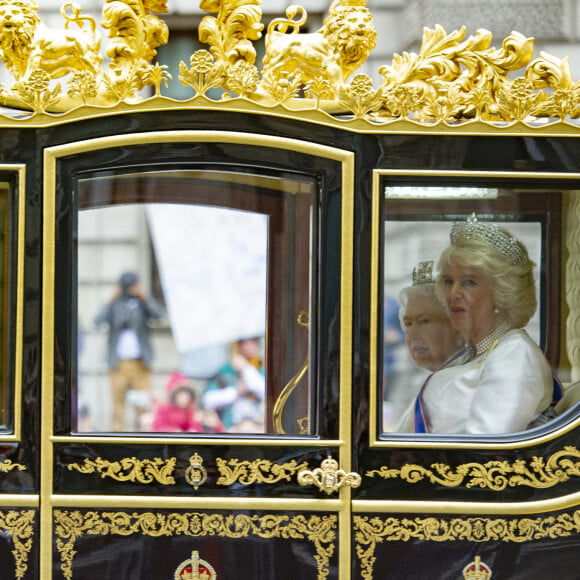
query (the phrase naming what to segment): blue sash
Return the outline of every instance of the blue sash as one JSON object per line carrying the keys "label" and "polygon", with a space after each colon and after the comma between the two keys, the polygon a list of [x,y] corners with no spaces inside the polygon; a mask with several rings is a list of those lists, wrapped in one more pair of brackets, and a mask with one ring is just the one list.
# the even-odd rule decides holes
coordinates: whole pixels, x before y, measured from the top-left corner
{"label": "blue sash", "polygon": [[429,379],[432,375],[430,375],[425,382],[420,392],[416,398],[414,412],[414,419],[415,433],[428,433],[427,426],[423,409],[421,400],[421,396],[424,387],[427,383]]}
{"label": "blue sash", "polygon": [[467,348],[464,348],[453,355],[445,362],[425,380],[415,401],[414,414],[414,427],[416,433],[428,433],[429,431],[427,425],[426,415],[422,403],[422,395],[430,379],[434,373],[446,367],[454,361],[462,356],[467,352]]}
{"label": "blue sash", "polygon": [[553,407],[563,398],[564,394],[564,389],[561,383],[555,373],[553,373],[553,393],[552,402],[551,406]]}

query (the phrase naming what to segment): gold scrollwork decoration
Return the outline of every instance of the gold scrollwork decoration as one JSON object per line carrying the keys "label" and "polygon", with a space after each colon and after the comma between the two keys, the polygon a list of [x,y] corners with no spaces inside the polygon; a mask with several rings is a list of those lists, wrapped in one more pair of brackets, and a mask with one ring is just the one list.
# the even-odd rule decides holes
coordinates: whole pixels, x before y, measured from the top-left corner
{"label": "gold scrollwork decoration", "polygon": [[15,469],[21,471],[28,469],[24,465],[17,463],[12,462],[12,460],[6,459],[0,463],[0,473],[7,473]]}
{"label": "gold scrollwork decoration", "polygon": [[[28,557],[33,544],[35,517],[35,510],[10,510],[8,511],[0,511],[0,532],[5,535],[11,537],[14,545],[12,552],[15,559],[15,565],[14,578],[17,580],[24,578],[28,568]],[[2,565],[5,569],[8,564],[4,560]]]}
{"label": "gold scrollwork decoration", "polygon": [[580,509],[574,512],[548,516],[513,518],[488,518],[482,517],[439,519],[435,517],[404,518],[371,516],[354,516],[353,521],[354,527],[356,554],[361,566],[361,579],[366,580],[373,580],[373,568],[376,558],[374,554],[377,544],[389,541],[408,542],[414,540],[437,542],[462,541],[480,543],[490,541],[512,543],[520,543],[547,538],[563,538],[578,534],[580,530]]}
{"label": "gold scrollwork decoration", "polygon": [[199,454],[195,453],[189,460],[190,464],[185,473],[185,480],[196,490],[207,481],[207,472],[203,464],[203,460]]}
{"label": "gold scrollwork decoration", "polygon": [[121,482],[135,482],[146,484],[155,482],[166,485],[176,484],[173,475],[176,462],[175,458],[164,460],[160,458],[146,459],[139,459],[135,457],[129,458],[124,458],[118,461],[110,461],[100,458],[93,459],[85,458],[82,464],[74,463],[67,465],[68,470],[75,470],[84,474],[100,473],[102,478],[109,477]]}
{"label": "gold scrollwork decoration", "polygon": [[217,481],[217,485],[230,485],[237,483],[244,485],[250,485],[254,483],[265,483],[272,484],[284,480],[289,481],[298,472],[308,467],[306,462],[298,464],[295,460],[281,464],[274,463],[265,459],[259,459],[252,461],[244,461],[237,459],[233,459],[225,460],[221,458],[216,458],[216,464],[221,477]]}
{"label": "gold scrollwork decoration", "polygon": [[127,536],[139,534],[155,537],[173,536],[205,537],[210,536],[234,539],[253,538],[307,540],[314,546],[317,569],[317,580],[324,580],[328,578],[330,570],[330,559],[336,548],[337,516],[332,514],[324,515],[300,515],[292,516],[277,514],[259,515],[203,513],[194,512],[160,513],[150,512],[136,513],[101,511],[90,511],[86,512],[56,509],[54,513],[56,546],[60,556],[62,573],[66,580],[73,580],[73,561],[76,553],[75,543],[85,535],[116,535]]}
{"label": "gold scrollwork decoration", "polygon": [[543,489],[552,487],[568,480],[574,476],[580,476],[580,460],[580,451],[572,446],[566,446],[564,449],[555,453],[547,459],[540,457],[532,457],[528,464],[525,460],[517,460],[512,463],[505,461],[490,461],[484,464],[480,464],[473,462],[459,465],[453,470],[449,465],[438,463],[431,464],[430,469],[419,465],[407,464],[398,469],[390,469],[386,466],[382,466],[378,469],[367,471],[365,475],[372,478],[376,476],[385,479],[399,478],[409,483],[416,483],[425,479],[434,484],[452,487],[463,485],[468,488],[473,487],[488,488],[494,491],[501,491],[509,487],[525,486]]}
{"label": "gold scrollwork decoration", "polygon": [[353,472],[348,473],[338,467],[338,462],[329,456],[321,462],[321,467],[310,470],[301,471],[298,475],[298,483],[303,486],[308,485],[314,485],[319,489],[325,493],[330,494],[337,491],[344,486],[356,488],[360,486],[361,478],[359,474]]}
{"label": "gold scrollwork decoration", "polygon": [[[254,43],[262,37],[264,28],[261,0],[201,0],[200,7],[205,13],[198,28],[198,39],[209,47],[190,54],[189,64],[179,61],[180,82],[195,89],[194,104],[206,107],[214,100],[244,99],[259,107],[283,106],[286,110],[317,111],[336,116],[340,122],[383,124],[404,120],[430,125],[441,123],[456,125],[476,120],[502,127],[517,122],[535,125],[580,118],[580,81],[573,81],[569,61],[543,52],[534,60],[534,39],[514,31],[496,47],[492,46],[492,32],[482,29],[468,37],[465,27],[447,33],[440,25],[424,29],[419,53],[394,54],[391,63],[378,67],[379,86],[374,86],[371,76],[357,73],[377,46],[377,32],[367,0],[333,0],[320,28],[308,33],[308,13],[301,5],[288,6],[284,16],[270,19],[264,37],[265,55],[259,68]],[[131,106],[143,100],[141,89],[154,86],[153,100],[161,96],[161,85],[171,78],[166,64],[155,63],[158,48],[169,41],[169,29],[160,16],[168,12],[167,0],[104,0],[100,24],[72,1],[66,1],[61,8],[64,29],[51,29],[40,20],[37,0],[22,2],[0,0],[0,59],[14,79],[12,86],[0,86],[0,105],[29,109],[35,114],[67,112],[84,105],[104,107]],[[101,29],[107,35],[107,46],[102,51]],[[209,89],[219,89],[209,97]]]}

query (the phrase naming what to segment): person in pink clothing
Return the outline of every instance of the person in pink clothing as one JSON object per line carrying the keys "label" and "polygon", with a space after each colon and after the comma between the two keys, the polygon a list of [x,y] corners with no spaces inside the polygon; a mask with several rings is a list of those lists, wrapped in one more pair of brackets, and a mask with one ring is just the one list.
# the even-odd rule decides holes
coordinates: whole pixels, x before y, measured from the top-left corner
{"label": "person in pink clothing", "polygon": [[222,432],[223,428],[217,419],[217,422],[205,412],[196,407],[196,394],[187,377],[180,373],[173,373],[170,377],[166,386],[167,402],[159,404],[155,410],[152,425],[152,430],[158,432],[190,432],[194,433],[207,432]]}

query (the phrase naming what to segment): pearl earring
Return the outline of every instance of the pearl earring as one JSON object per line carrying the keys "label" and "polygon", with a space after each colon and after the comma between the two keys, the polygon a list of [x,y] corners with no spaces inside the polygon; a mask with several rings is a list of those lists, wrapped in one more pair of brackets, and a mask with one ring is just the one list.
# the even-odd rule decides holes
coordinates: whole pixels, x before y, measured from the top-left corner
{"label": "pearl earring", "polygon": [[499,313],[499,309],[497,308],[498,307],[494,308],[494,314],[498,314]]}

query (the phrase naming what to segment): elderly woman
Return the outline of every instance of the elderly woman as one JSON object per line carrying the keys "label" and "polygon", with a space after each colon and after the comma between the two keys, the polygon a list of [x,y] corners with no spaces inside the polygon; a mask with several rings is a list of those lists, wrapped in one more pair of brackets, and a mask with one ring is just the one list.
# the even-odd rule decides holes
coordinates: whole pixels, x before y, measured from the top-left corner
{"label": "elderly woman", "polygon": [[534,263],[529,259],[526,248],[507,231],[493,224],[479,222],[473,215],[467,221],[454,224],[450,234],[451,245],[443,251],[439,261],[438,293],[447,307],[452,325],[461,335],[467,345],[464,352],[431,375],[424,384],[415,404],[414,417],[415,431],[424,433],[491,434],[515,432],[526,429],[551,406],[554,399],[557,383],[541,350],[523,329],[536,309],[535,284],[533,274]]}
{"label": "elderly woman", "polygon": [[[433,276],[434,261],[422,261],[412,271],[412,285],[402,289],[399,294],[400,309],[399,315],[405,338],[405,342],[410,356],[417,366],[431,372],[436,371],[464,346],[463,338],[451,325],[446,308],[436,295],[436,281]],[[395,421],[394,431],[414,432],[413,414],[414,405],[409,406],[415,399],[416,391],[405,384],[406,390],[399,397],[406,412]],[[389,425],[385,419],[385,429],[389,430]]]}
{"label": "elderly woman", "polygon": [[405,288],[399,293],[401,325],[404,331],[406,344],[411,357],[417,365],[432,372],[436,370],[464,345],[461,336],[451,325],[447,311],[436,295],[433,274],[433,261],[422,262],[413,270],[412,279],[412,285]]}

